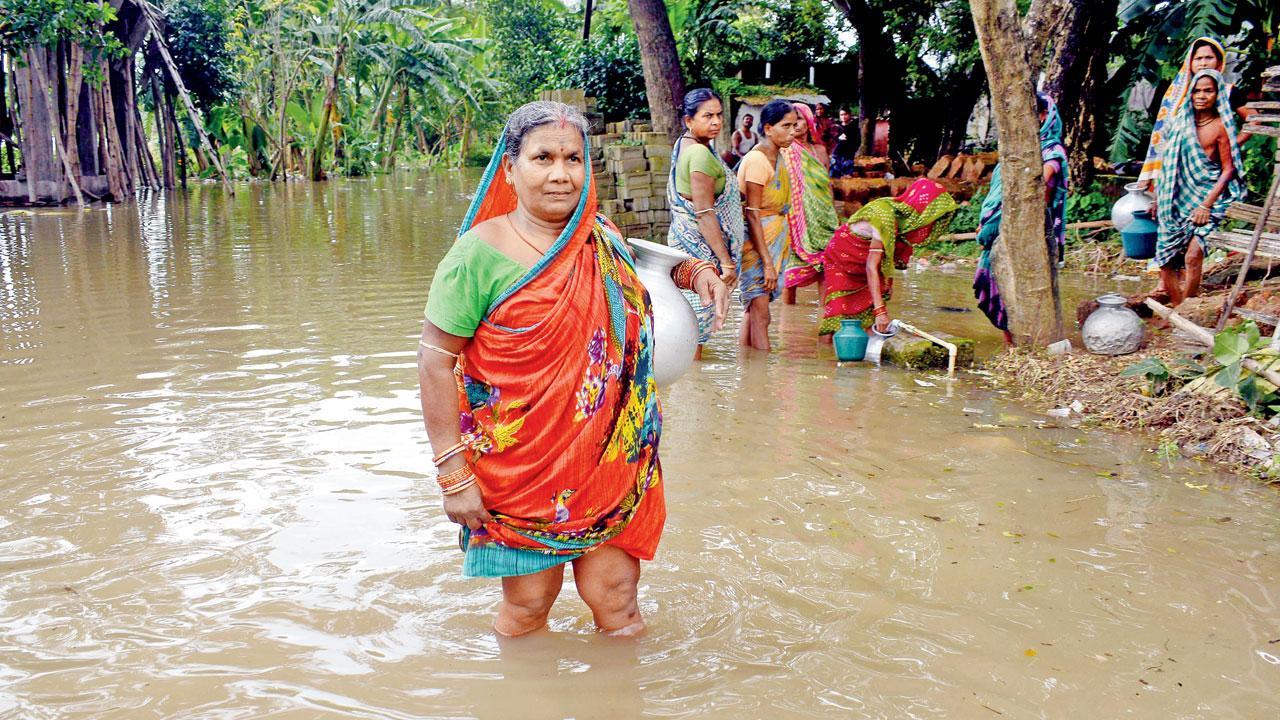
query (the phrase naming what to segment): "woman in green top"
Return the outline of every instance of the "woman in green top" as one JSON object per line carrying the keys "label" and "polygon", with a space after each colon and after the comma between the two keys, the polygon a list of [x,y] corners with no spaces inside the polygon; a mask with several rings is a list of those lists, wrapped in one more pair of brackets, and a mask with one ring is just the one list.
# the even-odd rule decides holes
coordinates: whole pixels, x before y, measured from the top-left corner
{"label": "woman in green top", "polygon": [[[740,194],[734,173],[712,149],[712,143],[719,134],[723,123],[723,105],[711,89],[699,88],[686,93],[683,104],[686,132],[674,145],[667,194],[671,215],[668,245],[681,249],[694,257],[715,263],[723,283],[731,287],[737,279],[737,264],[745,233]],[[701,345],[709,339],[714,312],[712,307],[692,302],[699,318],[700,334],[697,358],[701,358]]]}

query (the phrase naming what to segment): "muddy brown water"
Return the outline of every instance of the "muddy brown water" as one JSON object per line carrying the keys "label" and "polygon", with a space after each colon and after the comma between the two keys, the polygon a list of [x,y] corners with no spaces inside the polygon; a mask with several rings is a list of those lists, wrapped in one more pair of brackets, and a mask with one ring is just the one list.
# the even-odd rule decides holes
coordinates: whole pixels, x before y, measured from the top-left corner
{"label": "muddy brown water", "polygon": [[[1270,718],[1280,713],[1280,596],[1276,493],[1199,464],[1156,457],[1149,439],[1050,424],[968,377],[955,380],[858,365],[839,367],[812,341],[814,298],[782,312],[775,353],[739,353],[727,331],[708,348],[709,359],[664,393],[666,425],[662,446],[671,516],[657,560],[645,566],[640,596],[651,629],[640,641],[618,642],[594,635],[586,608],[568,587],[553,612],[551,633],[500,643],[489,630],[497,583],[462,578],[455,534],[424,471],[430,456],[417,407],[414,353],[426,288],[467,204],[476,174],[440,172],[314,185],[244,187],[232,199],[206,187],[109,208],[0,213],[0,718],[964,718],[1011,717]],[[977,336],[988,353],[999,340],[970,305],[967,273],[935,270],[906,277],[893,304],[898,314],[924,327]],[[1111,288],[1071,280],[1072,297]]]}

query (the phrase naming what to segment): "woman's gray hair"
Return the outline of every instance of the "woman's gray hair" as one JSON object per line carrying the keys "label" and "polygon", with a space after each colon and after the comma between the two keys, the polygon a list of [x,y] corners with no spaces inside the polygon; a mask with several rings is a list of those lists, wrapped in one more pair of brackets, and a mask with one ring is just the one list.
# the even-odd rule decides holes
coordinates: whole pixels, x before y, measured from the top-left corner
{"label": "woman's gray hair", "polygon": [[569,124],[580,130],[584,135],[588,133],[589,126],[587,120],[577,108],[563,103],[551,101],[534,101],[521,106],[509,116],[504,131],[507,157],[513,162],[517,161],[524,140],[531,131],[550,124]]}

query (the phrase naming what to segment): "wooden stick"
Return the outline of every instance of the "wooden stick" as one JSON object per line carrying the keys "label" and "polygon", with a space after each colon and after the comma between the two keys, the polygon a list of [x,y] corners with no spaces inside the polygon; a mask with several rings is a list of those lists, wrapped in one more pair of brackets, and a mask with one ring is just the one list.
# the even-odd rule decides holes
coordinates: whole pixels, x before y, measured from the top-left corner
{"label": "wooden stick", "polygon": [[[1173,309],[1166,306],[1151,298],[1147,298],[1143,301],[1151,310],[1161,317],[1167,320],[1176,327],[1191,335],[1194,340],[1211,348],[1214,344],[1214,333],[1177,314]],[[1245,358],[1241,361],[1243,367],[1252,371],[1274,385],[1280,388],[1280,373],[1269,369],[1251,358]]]}
{"label": "wooden stick", "polygon": [[[1109,220],[1101,220],[1099,221],[1090,221],[1070,223],[1066,225],[1066,229],[1070,230],[1089,229],[1097,229],[1113,227],[1113,223]],[[956,242],[960,241],[977,239],[978,234],[974,232],[966,233],[955,233],[942,236],[938,239]]]}
{"label": "wooden stick", "polygon": [[1216,328],[1216,332],[1221,332],[1230,316],[1230,312],[1242,289],[1263,233],[1277,194],[1280,190],[1280,149],[1276,149],[1275,158],[1275,164],[1273,168],[1273,180],[1271,184],[1260,214],[1259,221],[1254,228],[1247,253],[1236,279],[1234,286],[1224,302]]}

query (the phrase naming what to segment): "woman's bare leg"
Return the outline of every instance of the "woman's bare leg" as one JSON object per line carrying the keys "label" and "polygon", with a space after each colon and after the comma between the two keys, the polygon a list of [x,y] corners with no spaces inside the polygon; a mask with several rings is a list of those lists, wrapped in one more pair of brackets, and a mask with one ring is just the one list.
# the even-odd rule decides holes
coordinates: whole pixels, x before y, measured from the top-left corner
{"label": "woman's bare leg", "polygon": [[644,630],[645,625],[638,606],[637,589],[640,572],[639,560],[618,548],[606,545],[590,552],[573,561],[575,583],[579,595],[592,611],[595,624],[601,632],[622,636],[636,635]]}
{"label": "woman's bare leg", "polygon": [[748,330],[747,342],[752,348],[766,351],[771,349],[768,331],[771,321],[769,304],[771,298],[767,295],[754,298],[750,304],[746,319]]}
{"label": "woman's bare leg", "polygon": [[549,612],[562,587],[564,574],[564,564],[534,574],[502,578],[503,597],[494,626],[495,631],[501,635],[512,637],[526,634],[545,627]]}
{"label": "woman's bare leg", "polygon": [[797,287],[788,287],[783,289],[783,302],[787,305],[795,305],[797,301]]}

